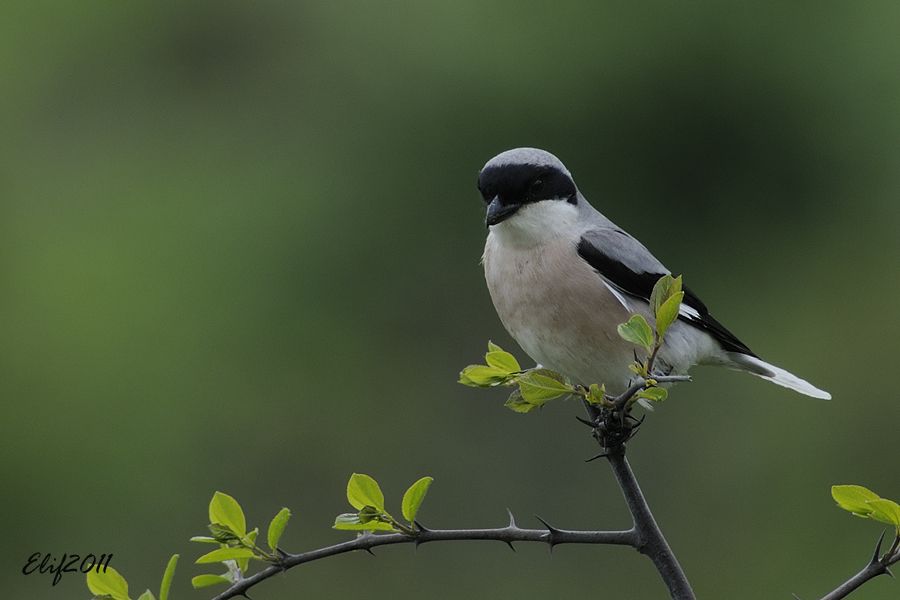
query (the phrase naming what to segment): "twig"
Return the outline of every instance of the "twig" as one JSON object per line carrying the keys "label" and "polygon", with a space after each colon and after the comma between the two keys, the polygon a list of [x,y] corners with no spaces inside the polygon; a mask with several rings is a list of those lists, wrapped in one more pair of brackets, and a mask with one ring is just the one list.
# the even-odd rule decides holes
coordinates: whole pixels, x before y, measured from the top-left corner
{"label": "twig", "polygon": [[856,574],[832,591],[821,598],[821,600],[840,600],[848,596],[858,588],[870,580],[884,574],[893,575],[888,567],[900,561],[900,533],[896,536],[890,548],[885,554],[881,556],[881,548],[885,533],[881,534],[872,557],[866,566]]}
{"label": "twig", "polygon": [[639,538],[635,529],[616,531],[588,531],[564,530],[549,526],[545,529],[520,529],[511,517],[508,527],[484,529],[458,529],[434,530],[421,527],[417,535],[413,536],[402,533],[375,534],[369,533],[363,534],[352,540],[298,554],[286,554],[280,563],[266,568],[233,584],[212,600],[225,600],[245,595],[248,590],[260,582],[286,570],[302,564],[357,550],[369,551],[373,548],[380,546],[412,543],[417,546],[425,543],[441,541],[482,540],[500,541],[511,545],[515,542],[540,542],[553,546],[563,544],[606,544],[631,546],[637,548]]}
{"label": "twig", "polygon": [[[633,397],[647,386],[647,382],[643,377],[639,377],[623,393],[617,396],[610,398],[615,410],[622,410]],[[666,383],[687,382],[691,381],[691,377],[687,375],[661,375],[659,376],[653,376],[652,379],[659,383]]]}

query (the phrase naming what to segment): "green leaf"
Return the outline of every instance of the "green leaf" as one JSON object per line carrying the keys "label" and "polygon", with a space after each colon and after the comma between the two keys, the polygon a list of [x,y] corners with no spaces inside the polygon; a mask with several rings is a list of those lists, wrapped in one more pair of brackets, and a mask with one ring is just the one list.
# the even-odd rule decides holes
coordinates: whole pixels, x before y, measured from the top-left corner
{"label": "green leaf", "polygon": [[667,399],[668,392],[665,388],[657,387],[653,387],[638,391],[636,395],[640,398],[644,398],[654,402],[661,402]]}
{"label": "green leaf", "polygon": [[541,367],[528,370],[525,374],[532,374],[530,373],[541,375],[555,380],[560,383],[568,385],[564,376],[557,372],[546,368]]}
{"label": "green leaf", "polygon": [[274,551],[277,549],[281,537],[291,516],[291,511],[287,508],[282,508],[275,516],[270,523],[267,532],[267,541],[270,548]]}
{"label": "green leaf", "polygon": [[488,366],[502,370],[507,373],[514,373],[522,370],[517,360],[511,353],[500,350],[496,350],[488,352],[485,357]]}
{"label": "green leaf", "polygon": [[874,509],[867,503],[873,500],[880,500],[879,496],[870,490],[862,486],[856,485],[834,485],[831,489],[832,497],[837,503],[839,507],[858,516],[867,517]]}
{"label": "green leaf", "polygon": [[210,523],[217,524],[227,527],[238,537],[244,537],[246,534],[246,522],[244,514],[238,502],[232,497],[224,493],[216,491],[209,505],[209,515]]}
{"label": "green leaf", "polygon": [[[253,556],[256,556],[255,543],[259,532],[259,528],[255,528],[247,534],[242,541],[242,544],[253,553]],[[249,557],[237,559],[238,568],[245,573],[249,567]]]}
{"label": "green leaf", "polygon": [[587,401],[593,405],[600,405],[604,403],[606,390],[605,389],[605,385],[598,386],[597,384],[591,384],[588,390]]}
{"label": "green leaf", "polygon": [[251,558],[255,555],[250,549],[244,548],[220,548],[204,555],[198,558],[194,564],[204,564],[222,562],[228,560],[235,560],[247,558]]}
{"label": "green leaf", "polygon": [[571,385],[544,374],[534,371],[529,371],[519,378],[517,382],[523,399],[530,404],[541,405],[549,400],[573,393],[575,390]]}
{"label": "green leaf", "polygon": [[488,352],[501,351],[502,353],[503,349],[500,346],[496,344],[489,340],[488,343]]}
{"label": "green leaf", "polygon": [[462,370],[459,377],[459,383],[472,387],[493,387],[506,382],[509,377],[509,372],[505,370],[490,366],[480,365],[469,365]]}
{"label": "green leaf", "polygon": [[404,494],[402,501],[402,513],[405,519],[412,525],[415,520],[419,509],[424,499],[433,480],[431,476],[425,476],[413,483]]}
{"label": "green leaf", "polygon": [[137,600],[156,600],[154,596],[150,590],[148,589],[139,596]]}
{"label": "green leaf", "polygon": [[105,572],[98,572],[94,569],[87,573],[86,578],[87,588],[96,596],[108,596],[115,600],[129,600],[128,591],[128,584],[124,577],[111,567],[107,567]]}
{"label": "green leaf", "polygon": [[626,323],[619,324],[617,328],[619,335],[627,341],[635,344],[644,348],[649,352],[652,348],[654,343],[652,330],[644,317],[638,314],[633,314]]}
{"label": "green leaf", "polygon": [[867,502],[872,511],[868,517],[880,522],[892,525],[900,531],[900,505],[890,499],[878,498],[880,499],[871,500]]}
{"label": "green leaf", "polygon": [[347,498],[350,504],[359,511],[367,506],[371,506],[382,512],[384,511],[384,496],[377,482],[371,477],[365,474],[361,474],[353,473],[348,481],[347,490]]}
{"label": "green leaf", "polygon": [[206,536],[192,536],[189,541],[193,542],[213,544],[217,544],[221,543],[215,538]]}
{"label": "green leaf", "polygon": [[389,523],[376,520],[371,520],[365,523],[361,522],[357,513],[345,513],[337,516],[334,523],[333,528],[340,530],[363,531],[394,531],[393,526]]}
{"label": "green leaf", "polygon": [[240,540],[242,536],[240,537],[229,527],[216,523],[208,523],[208,528],[217,542],[225,544]]}
{"label": "green leaf", "polygon": [[178,554],[173,554],[169,560],[163,575],[159,593],[159,600],[168,600],[169,592],[174,575],[179,556]]}
{"label": "green leaf", "polygon": [[384,521],[386,518],[385,512],[370,506],[366,506],[357,513],[357,516],[360,523],[367,523],[374,520],[380,520]]}
{"label": "green leaf", "polygon": [[539,405],[532,404],[524,400],[521,392],[517,387],[510,395],[504,404],[504,406],[518,413],[525,414],[539,407]]}
{"label": "green leaf", "polygon": [[196,589],[199,589],[220,584],[228,584],[232,583],[230,579],[224,576],[209,574],[204,574],[193,577],[191,581],[192,586]]}
{"label": "green leaf", "polygon": [[673,296],[682,291],[682,276],[674,278],[669,274],[662,277],[655,283],[651,294],[650,303],[652,313],[654,316],[658,314],[659,309],[663,303]]}
{"label": "green leaf", "polygon": [[663,338],[667,330],[677,318],[679,314],[679,309],[684,296],[684,292],[678,292],[669,298],[661,305],[656,313],[656,322],[657,332],[659,339]]}

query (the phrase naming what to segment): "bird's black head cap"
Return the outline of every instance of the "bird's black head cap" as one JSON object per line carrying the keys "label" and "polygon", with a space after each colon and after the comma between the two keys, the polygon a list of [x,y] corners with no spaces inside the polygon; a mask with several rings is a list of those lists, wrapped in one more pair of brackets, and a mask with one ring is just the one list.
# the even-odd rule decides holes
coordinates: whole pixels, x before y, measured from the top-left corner
{"label": "bird's black head cap", "polygon": [[518,148],[499,154],[486,163],[478,177],[478,188],[488,208],[486,221],[488,226],[497,224],[508,218],[525,205],[546,200],[561,201],[577,204],[577,189],[571,175],[560,160],[548,152],[532,148]]}

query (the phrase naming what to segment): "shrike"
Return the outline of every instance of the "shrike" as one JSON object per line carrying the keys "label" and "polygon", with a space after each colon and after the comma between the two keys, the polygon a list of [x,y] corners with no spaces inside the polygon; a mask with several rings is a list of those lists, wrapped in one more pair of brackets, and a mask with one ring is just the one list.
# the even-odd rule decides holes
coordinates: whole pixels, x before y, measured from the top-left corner
{"label": "shrike", "polygon": [[[636,347],[618,336],[617,325],[626,321],[632,313],[640,313],[653,323],[648,300],[655,282],[670,271],[639,242],[592,207],[578,189],[568,169],[553,155],[540,149],[520,148],[503,152],[487,162],[478,177],[478,187],[485,202],[488,233],[483,259],[487,284],[498,315],[506,329],[533,360],[584,385],[603,382],[612,394],[625,390],[632,375],[627,366],[633,360]],[[721,365],[746,372],[812,397],[830,399],[830,394],[782,369],[762,360],[709,313],[708,308],[686,287],[678,320],[672,325],[656,358],[659,370],[683,375],[695,364]]]}

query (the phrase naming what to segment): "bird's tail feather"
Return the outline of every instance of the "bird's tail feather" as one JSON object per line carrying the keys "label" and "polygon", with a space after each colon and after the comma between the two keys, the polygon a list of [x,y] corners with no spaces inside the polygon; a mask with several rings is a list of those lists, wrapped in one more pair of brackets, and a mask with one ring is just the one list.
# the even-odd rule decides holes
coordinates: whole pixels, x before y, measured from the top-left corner
{"label": "bird's tail feather", "polygon": [[735,352],[729,352],[728,354],[734,367],[805,395],[816,398],[825,399],[831,399],[831,394],[814,386],[806,381],[785,370],[752,356]]}

